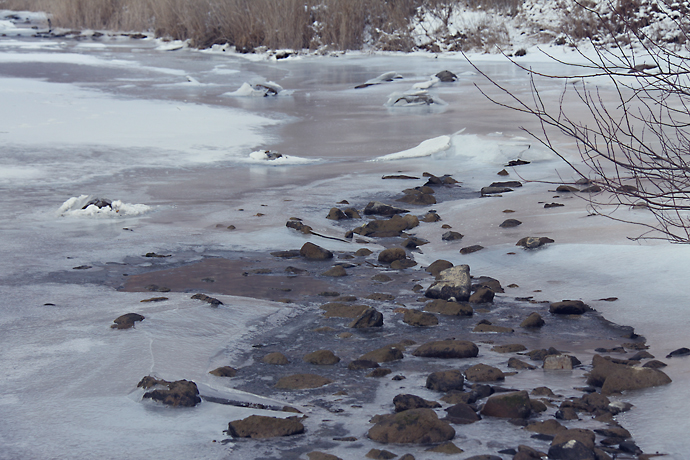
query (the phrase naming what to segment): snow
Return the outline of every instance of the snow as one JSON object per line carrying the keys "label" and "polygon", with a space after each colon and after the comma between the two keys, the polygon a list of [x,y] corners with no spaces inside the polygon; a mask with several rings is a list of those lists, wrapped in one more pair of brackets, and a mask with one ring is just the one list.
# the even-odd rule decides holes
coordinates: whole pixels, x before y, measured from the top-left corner
{"label": "snow", "polygon": [[371,161],[389,161],[423,157],[429,156],[446,150],[451,147],[451,136],[440,136],[435,138],[425,140],[417,146],[406,150],[389,154],[374,159]]}
{"label": "snow", "polygon": [[58,215],[62,217],[84,217],[113,218],[134,216],[138,216],[147,213],[153,209],[145,204],[137,204],[125,203],[120,200],[113,200],[110,206],[105,206],[100,208],[93,204],[85,206],[96,197],[89,195],[81,195],[78,197],[73,197],[64,202],[57,211]]}

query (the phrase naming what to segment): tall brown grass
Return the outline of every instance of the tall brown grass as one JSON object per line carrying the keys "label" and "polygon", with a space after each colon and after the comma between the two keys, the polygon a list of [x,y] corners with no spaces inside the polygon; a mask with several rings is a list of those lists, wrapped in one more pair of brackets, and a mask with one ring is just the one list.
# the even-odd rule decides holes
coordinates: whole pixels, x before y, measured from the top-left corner
{"label": "tall brown grass", "polygon": [[368,37],[384,46],[390,46],[391,37],[399,35],[397,47],[410,47],[412,42],[405,38],[405,32],[417,8],[425,2],[438,2],[439,0],[176,0],[0,0],[0,8],[19,10],[43,10],[51,15],[53,25],[57,27],[142,31],[153,31],[157,36],[178,39],[191,39],[195,46],[206,47],[216,43],[229,43],[246,52],[258,47],[300,49],[305,48],[360,49]]}

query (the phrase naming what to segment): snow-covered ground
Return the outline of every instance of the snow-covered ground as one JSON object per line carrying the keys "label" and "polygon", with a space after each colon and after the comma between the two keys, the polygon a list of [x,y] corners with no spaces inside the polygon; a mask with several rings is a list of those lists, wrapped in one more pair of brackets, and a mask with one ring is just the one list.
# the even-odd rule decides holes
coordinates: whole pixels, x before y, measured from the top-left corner
{"label": "snow-covered ground", "polygon": [[[631,326],[648,340],[657,358],[686,345],[690,319],[684,275],[690,268],[690,247],[657,242],[630,242],[640,229],[589,215],[585,201],[575,197],[554,198],[553,184],[540,183],[573,177],[565,165],[522,133],[518,126],[534,127],[534,121],[491,105],[474,89],[474,83],[491,88],[460,55],[373,55],[353,53],[335,58],[314,56],[277,60],[216,50],[202,53],[180,47],[159,48],[160,41],[101,38],[97,40],[35,39],[14,23],[0,20],[0,98],[0,158],[1,221],[0,312],[0,458],[231,458],[231,445],[216,443],[229,420],[245,416],[251,410],[210,404],[174,413],[142,402],[135,383],[150,372],[164,379],[194,379],[206,393],[246,399],[207,371],[231,363],[233,352],[248,346],[254,333],[297,313],[283,304],[219,295],[227,306],[214,310],[201,307],[186,294],[168,294],[170,302],[141,304],[142,297],[82,280],[76,267],[90,266],[91,273],[125,262],[141,269],[151,265],[144,253],[172,254],[171,262],[191,261],[221,250],[262,251],[299,248],[307,238],[284,227],[288,216],[301,216],[320,233],[341,237],[341,229],[325,218],[328,210],[343,198],[361,207],[373,196],[386,197],[400,193],[400,185],[379,179],[384,173],[451,174],[466,188],[475,191],[497,180],[506,162],[520,157],[532,164],[510,169],[510,179],[529,180],[521,189],[500,198],[476,198],[442,202],[434,207],[448,225],[466,235],[462,245],[481,244],[485,250],[461,257],[456,246],[433,238],[433,227],[420,227],[416,235],[433,241],[415,256],[421,267],[439,258],[470,265],[473,271],[521,286],[510,294],[543,300],[584,299],[614,322]],[[683,421],[690,404],[683,396],[690,384],[690,361],[668,359],[674,384],[629,396],[637,408],[624,416],[624,423],[645,452],[661,451],[681,460],[690,446]],[[447,104],[440,111],[411,106],[409,112],[385,106],[391,94],[406,91],[445,68],[460,76],[458,82],[429,86],[429,91]],[[528,76],[499,55],[475,55],[470,57],[487,73],[519,94],[529,95]],[[284,97],[226,97],[247,82],[273,82],[292,92]],[[133,331],[111,331],[108,326],[115,317],[133,310],[157,321],[144,321]],[[555,238],[555,244],[536,252],[516,250],[515,241],[531,234]],[[76,208],[90,197],[108,198],[129,212],[90,212]],[[549,70],[569,71],[531,50],[523,62]],[[404,78],[357,90],[353,87],[392,70]],[[498,228],[508,207],[523,224],[517,231]],[[544,94],[557,100],[561,83],[539,80]],[[644,210],[619,209],[617,216],[645,220]],[[565,47],[552,47],[562,58],[582,58]],[[284,154],[282,162],[257,155],[268,150]],[[545,210],[542,203],[561,200],[566,207]],[[350,250],[350,244],[332,241],[329,250]],[[574,152],[568,139],[559,139],[565,152]],[[236,226],[233,232],[218,230],[217,224]],[[620,299],[612,303],[595,301],[612,295]]]}

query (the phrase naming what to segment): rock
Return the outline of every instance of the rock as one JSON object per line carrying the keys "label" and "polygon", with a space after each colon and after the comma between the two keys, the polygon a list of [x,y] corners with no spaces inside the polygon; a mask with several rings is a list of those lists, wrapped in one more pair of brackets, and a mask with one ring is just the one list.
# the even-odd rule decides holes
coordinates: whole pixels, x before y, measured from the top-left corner
{"label": "rock", "polygon": [[553,419],[549,419],[545,421],[539,421],[528,424],[524,429],[536,433],[552,436],[556,436],[554,435],[560,432],[568,429],[562,425],[556,420]]}
{"label": "rock", "polygon": [[404,455],[397,460],[416,460],[414,456],[411,454],[406,454]]}
{"label": "rock", "polygon": [[430,452],[441,453],[450,455],[454,454],[458,454],[464,452],[464,451],[451,442],[448,442],[432,447],[425,450],[425,451]]}
{"label": "rock", "polygon": [[577,188],[572,186],[564,185],[560,185],[556,188],[556,192],[562,192],[566,193],[573,192],[577,192],[581,191]]}
{"label": "rock", "polygon": [[399,215],[395,215],[389,219],[379,220],[373,220],[364,225],[353,230],[352,232],[365,236],[385,238],[386,237],[395,237],[400,236],[403,231],[414,228],[419,224],[419,220],[414,216],[409,216],[402,217]]}
{"label": "rock", "polygon": [[439,322],[437,317],[430,313],[425,313],[417,310],[407,309],[404,314],[403,318],[403,322],[409,325],[417,327],[425,327],[438,325]]}
{"label": "rock", "polygon": [[452,316],[473,316],[473,310],[471,306],[467,304],[443,300],[444,299],[437,299],[425,304],[424,310],[428,312],[438,313],[443,315]]}
{"label": "rock", "polygon": [[491,186],[487,187],[482,187],[481,190],[481,194],[482,196],[486,196],[505,193],[512,192],[513,190],[514,189],[508,187],[494,186]]}
{"label": "rock", "polygon": [[469,303],[489,303],[493,302],[494,296],[494,291],[489,288],[485,287],[479,287],[469,298]]}
{"label": "rock", "polygon": [[465,236],[457,232],[453,231],[449,231],[442,234],[442,240],[445,241],[456,241],[460,240]]}
{"label": "rock", "polygon": [[347,276],[347,273],[345,269],[342,265],[337,265],[322,273],[321,272],[321,276],[336,277],[342,277]]}
{"label": "rock", "polygon": [[310,242],[306,242],[300,250],[300,255],[310,260],[325,260],[333,258],[333,254],[332,252],[314,244]]}
{"label": "rock", "polygon": [[395,412],[399,412],[411,409],[424,408],[429,408],[429,409],[442,407],[441,405],[434,401],[429,401],[417,396],[409,394],[400,394],[395,397],[393,401],[395,408]]}
{"label": "rock", "polygon": [[445,442],[451,440],[455,435],[455,430],[446,422],[439,420],[435,412],[430,409],[413,409],[392,415],[383,416],[368,432],[368,437],[376,442],[402,444],[406,443],[425,444]]}
{"label": "rock", "polygon": [[373,371],[366,375],[366,377],[377,378],[378,378],[384,377],[392,373],[392,369],[382,368],[377,368],[373,370]]}
{"label": "rock", "polygon": [[499,353],[514,353],[526,350],[527,349],[524,345],[520,344],[508,344],[491,347],[491,351]]}
{"label": "rock", "polygon": [[465,403],[459,403],[445,409],[447,415],[444,419],[442,419],[454,424],[469,424],[481,420],[481,418],[469,404]]}
{"label": "rock", "polygon": [[409,249],[414,249],[418,248],[418,247],[429,243],[429,241],[419,238],[415,237],[411,237],[406,239],[402,244],[401,242],[401,247]]}
{"label": "rock", "polygon": [[441,271],[438,276],[438,280],[427,289],[425,296],[430,298],[447,300],[454,296],[457,301],[465,301],[469,299],[471,286],[470,269],[468,265],[459,265]]}
{"label": "rock", "polygon": [[655,369],[659,369],[667,366],[667,364],[657,360],[651,360],[644,364],[643,367],[651,368]]}
{"label": "rock", "polygon": [[562,460],[596,460],[596,456],[593,451],[594,447],[595,434],[592,431],[580,429],[571,429],[558,432],[555,435],[548,452],[549,459]]}
{"label": "rock", "polygon": [[414,260],[408,259],[400,259],[402,260],[397,260],[393,261],[390,265],[391,269],[398,270],[402,270],[408,268],[410,268],[417,265],[417,264]]}
{"label": "rock", "polygon": [[430,264],[425,270],[430,273],[435,277],[439,275],[442,271],[454,266],[452,263],[446,260],[439,259]]}
{"label": "rock", "polygon": [[100,209],[103,208],[112,206],[112,201],[108,199],[105,199],[95,198],[90,200],[80,209],[84,210],[88,208],[90,206],[94,206]]}
{"label": "rock", "polygon": [[366,305],[350,304],[345,304],[337,302],[331,302],[321,306],[320,309],[325,310],[324,317],[329,318],[357,318],[365,312],[370,307]]}
{"label": "rock", "polygon": [[390,248],[384,250],[379,253],[378,260],[379,262],[389,264],[394,261],[404,259],[408,257],[405,250],[401,248]]}
{"label": "rock", "polygon": [[556,242],[552,239],[547,237],[526,237],[519,240],[516,244],[516,246],[521,246],[527,249],[534,249],[545,245],[546,244],[552,243]]}
{"label": "rock", "polygon": [[529,397],[526,391],[518,391],[514,392],[502,393],[491,396],[487,401],[481,411],[481,415],[506,418],[528,418],[531,412],[531,406]]}
{"label": "rock", "polygon": [[522,222],[518,220],[514,219],[508,219],[504,221],[498,226],[501,228],[513,228],[518,226],[522,224]]}
{"label": "rock", "polygon": [[200,300],[209,303],[211,306],[216,307],[223,304],[224,303],[217,299],[201,293],[197,293],[191,297],[191,299]]}
{"label": "rock", "polygon": [[423,206],[432,205],[437,203],[437,201],[433,194],[429,193],[423,193],[422,191],[413,189],[404,191],[404,196],[396,200],[405,203],[416,206]]}
{"label": "rock", "polygon": [[376,275],[375,275],[371,278],[373,281],[382,282],[387,282],[392,281],[392,278],[386,274],[380,273]]}
{"label": "rock", "polygon": [[571,407],[563,407],[558,410],[554,415],[556,419],[563,420],[580,420],[575,409]]}
{"label": "rock", "polygon": [[363,211],[365,215],[377,215],[389,217],[398,214],[404,214],[410,211],[400,208],[399,208],[375,201],[372,201],[366,205]]}
{"label": "rock", "polygon": [[355,256],[364,257],[371,255],[374,252],[367,248],[361,248],[355,252]]}
{"label": "rock", "polygon": [[476,357],[478,354],[478,347],[473,343],[468,341],[448,339],[450,340],[435,341],[426,343],[417,348],[413,353],[414,356],[421,357],[439,358],[448,359],[465,358]]}
{"label": "rock", "polygon": [[551,303],[549,310],[551,314],[557,314],[580,315],[586,312],[590,311],[590,307],[583,302],[578,300],[563,300],[565,301]]}
{"label": "rock", "polygon": [[387,450],[371,449],[365,456],[365,457],[378,460],[389,460],[397,457],[397,455]]}
{"label": "rock", "polygon": [[275,388],[292,390],[309,389],[318,388],[333,382],[329,379],[315,374],[294,374],[282,378],[275,384]]}
{"label": "rock", "polygon": [[506,167],[511,167],[529,164],[531,162],[519,159],[517,159],[515,160],[510,160],[506,165]]}
{"label": "rock", "polygon": [[283,258],[287,259],[296,258],[300,256],[300,251],[298,250],[289,250],[287,251],[281,251],[271,252],[270,254],[275,257]]}
{"label": "rock", "polygon": [[602,188],[599,186],[595,184],[584,188],[580,191],[583,193],[598,193],[602,191]]}
{"label": "rock", "polygon": [[547,209],[549,208],[562,207],[566,205],[559,203],[546,203],[548,204],[544,204],[544,208]]}
{"label": "rock", "polygon": [[526,319],[521,322],[520,327],[525,328],[539,328],[543,327],[545,323],[540,314],[536,312],[532,312]]}
{"label": "rock", "polygon": [[403,359],[403,355],[402,351],[398,348],[394,346],[389,345],[366,353],[359,358],[359,360],[370,360],[378,363],[389,362],[397,360]]}
{"label": "rock", "polygon": [[508,363],[508,367],[520,370],[531,370],[536,369],[536,367],[527,363],[524,362],[516,358],[513,357],[509,359]]}
{"label": "rock", "polygon": [[494,455],[487,454],[483,454],[481,455],[477,455],[465,458],[464,460],[502,460],[502,457]]}
{"label": "rock", "polygon": [[[642,350],[637,353],[631,357],[627,359],[629,359],[629,361],[640,361],[644,359],[654,359],[655,357],[650,353],[644,350]],[[667,355],[668,358],[671,355]]]}
{"label": "rock", "polygon": [[352,219],[361,219],[361,217],[359,213],[356,209],[349,207],[350,208],[345,208],[343,211],[347,218]]}
{"label": "rock", "polygon": [[498,326],[491,324],[487,322],[481,322],[477,324],[473,330],[473,332],[480,333],[512,333],[515,331],[511,328],[502,326]]}
{"label": "rock", "polygon": [[475,291],[481,287],[485,287],[491,289],[495,293],[503,293],[504,291],[499,281],[493,278],[485,276],[481,276],[476,278],[472,277],[472,290]]}
{"label": "rock", "polygon": [[460,249],[460,254],[465,255],[472,253],[477,252],[483,249],[484,249],[484,247],[480,245],[474,245]]}
{"label": "rock", "polygon": [[422,221],[426,223],[431,223],[441,221],[441,217],[435,212],[430,211],[423,216]]}
{"label": "rock", "polygon": [[144,394],[142,399],[151,399],[173,407],[192,407],[201,402],[196,384],[192,381],[182,380],[171,382],[149,376],[145,376],[137,385],[138,388],[143,388],[146,390],[158,386],[167,387],[167,389],[155,389]]}
{"label": "rock", "polygon": [[315,451],[308,453],[307,456],[309,460],[342,460],[341,458],[334,455],[318,451]]}
{"label": "rock", "polygon": [[560,355],[550,355],[546,356],[544,362],[543,369],[548,370],[573,370],[573,362],[571,356],[559,354]]}
{"label": "rock", "polygon": [[312,227],[308,226],[297,220],[290,220],[286,222],[286,227],[291,228],[302,233],[307,234],[311,234],[312,232]]}
{"label": "rock", "polygon": [[667,355],[666,356],[667,359],[675,357],[682,357],[690,355],[690,349],[683,347],[673,351]]}
{"label": "rock", "polygon": [[383,327],[383,316],[380,312],[373,308],[369,308],[363,312],[346,327],[355,328],[360,328]]}
{"label": "rock", "polygon": [[142,315],[134,313],[129,313],[120,316],[112,321],[116,324],[111,325],[111,328],[116,329],[127,329],[135,327],[135,322],[141,322],[146,318]]}
{"label": "rock", "polygon": [[342,220],[350,218],[350,217],[346,215],[343,211],[335,207],[334,207],[330,209],[329,213],[326,218],[328,219],[335,220]]}
{"label": "rock", "polygon": [[466,379],[473,382],[487,382],[502,381],[506,378],[501,370],[497,368],[480,363],[470,367],[465,372]]}
{"label": "rock", "polygon": [[280,418],[256,415],[252,415],[242,420],[231,421],[228,426],[227,434],[233,437],[258,438],[258,439],[296,435],[304,432],[304,426],[296,417],[292,417],[284,419]]}
{"label": "rock", "polygon": [[237,374],[237,370],[229,366],[224,366],[215,369],[209,372],[211,374],[220,377],[233,377]]}
{"label": "rock", "polygon": [[381,301],[392,301],[396,298],[393,295],[384,293],[373,293],[365,297],[370,300]]}
{"label": "rock", "polygon": [[274,352],[268,354],[262,358],[262,362],[266,364],[277,365],[285,365],[289,364],[289,360],[286,356],[279,352]]}
{"label": "rock", "polygon": [[450,370],[446,371],[440,371],[432,373],[427,377],[426,384],[426,388],[436,391],[448,392],[455,390],[463,390],[464,386],[464,377],[461,371],[457,370]]}
{"label": "rock", "polygon": [[362,359],[358,359],[353,361],[348,364],[348,370],[358,370],[378,368],[379,364],[375,361]]}
{"label": "rock", "polygon": [[457,80],[459,78],[455,74],[447,70],[443,70],[435,75],[441,82],[453,82]]}
{"label": "rock", "polygon": [[599,355],[594,355],[592,362],[593,368],[588,375],[587,384],[601,387],[603,396],[621,392],[627,390],[633,390],[663,385],[671,383],[671,379],[664,373],[657,369],[641,367],[633,367],[616,363]]}
{"label": "rock", "polygon": [[304,361],[311,364],[320,365],[333,365],[339,362],[340,360],[332,351],[328,350],[319,350],[314,352],[306,354],[303,358]]}

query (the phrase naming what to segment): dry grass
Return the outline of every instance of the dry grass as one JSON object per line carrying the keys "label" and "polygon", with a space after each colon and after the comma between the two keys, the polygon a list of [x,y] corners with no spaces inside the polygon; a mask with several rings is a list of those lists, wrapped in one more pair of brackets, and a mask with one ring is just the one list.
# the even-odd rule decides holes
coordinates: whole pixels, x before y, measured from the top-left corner
{"label": "dry grass", "polygon": [[191,39],[193,45],[202,48],[218,43],[231,43],[240,51],[248,52],[258,47],[301,49],[361,49],[367,39],[378,49],[407,51],[415,46],[409,32],[411,20],[421,6],[442,11],[460,3],[509,12],[522,0],[272,0],[0,0],[0,8],[34,10],[42,10],[51,14],[53,26],[74,29],[84,29],[138,31],[153,31],[157,36],[178,39]]}

